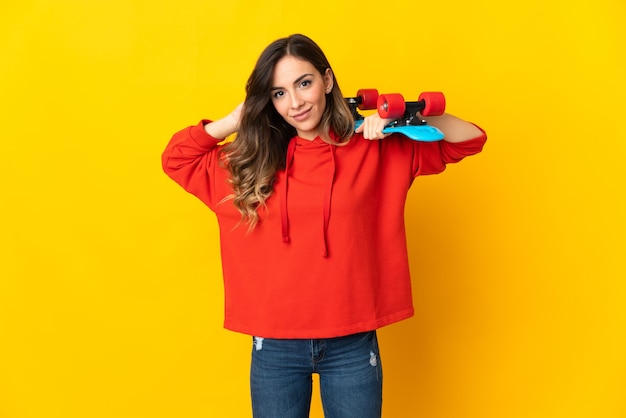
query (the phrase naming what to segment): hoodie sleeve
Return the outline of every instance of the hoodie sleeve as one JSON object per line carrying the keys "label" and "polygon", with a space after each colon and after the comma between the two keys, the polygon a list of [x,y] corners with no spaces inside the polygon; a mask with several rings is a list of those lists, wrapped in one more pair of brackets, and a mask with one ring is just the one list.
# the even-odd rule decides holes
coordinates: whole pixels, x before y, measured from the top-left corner
{"label": "hoodie sleeve", "polygon": [[188,127],[174,134],[164,151],[162,155],[162,166],[165,173],[188,192],[196,196],[211,208],[213,207],[213,195],[215,191],[215,178],[219,169],[218,145],[221,141],[207,134],[203,126],[211,121],[203,120],[196,125]]}
{"label": "hoodie sleeve", "polygon": [[414,147],[413,164],[413,174],[415,177],[421,175],[436,174],[445,170],[447,164],[459,162],[464,158],[481,152],[486,141],[487,137],[486,132],[479,127],[482,132],[482,135],[466,141],[455,143],[446,142],[445,140],[434,142],[419,142],[415,141]]}

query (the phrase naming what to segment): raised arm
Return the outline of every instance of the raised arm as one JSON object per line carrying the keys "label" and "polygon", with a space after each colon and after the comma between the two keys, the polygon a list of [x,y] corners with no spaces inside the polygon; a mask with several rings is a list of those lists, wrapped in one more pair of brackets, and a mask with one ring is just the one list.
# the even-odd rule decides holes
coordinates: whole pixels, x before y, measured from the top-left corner
{"label": "raised arm", "polygon": [[462,142],[482,136],[483,132],[478,127],[471,123],[453,115],[447,113],[440,116],[432,116],[426,117],[419,115],[422,119],[426,120],[428,124],[441,130],[445,135],[444,140],[451,143],[455,143]]}
{"label": "raised arm", "polygon": [[[432,116],[426,117],[419,115],[420,118],[427,121],[428,124],[441,130],[445,135],[444,140],[451,143],[455,143],[462,142],[483,136],[483,133],[478,127],[471,123],[453,115],[449,114],[444,114],[440,116]],[[392,119],[383,119],[376,113],[366,117],[361,125],[355,132],[362,133],[366,139],[382,139],[390,134],[382,134],[383,128],[393,121]]]}
{"label": "raised arm", "polygon": [[212,193],[214,189],[215,176],[216,170],[219,170],[218,163],[218,144],[230,135],[236,132],[238,128],[241,104],[226,117],[212,122],[204,120],[196,125],[188,127],[174,134],[162,155],[162,163],[164,171],[187,191],[197,196],[208,205],[212,205]]}
{"label": "raised arm", "polygon": [[205,132],[211,136],[218,139],[224,139],[234,133],[238,131],[242,107],[243,107],[243,104],[239,104],[230,114],[223,118],[215,121],[204,126]]}

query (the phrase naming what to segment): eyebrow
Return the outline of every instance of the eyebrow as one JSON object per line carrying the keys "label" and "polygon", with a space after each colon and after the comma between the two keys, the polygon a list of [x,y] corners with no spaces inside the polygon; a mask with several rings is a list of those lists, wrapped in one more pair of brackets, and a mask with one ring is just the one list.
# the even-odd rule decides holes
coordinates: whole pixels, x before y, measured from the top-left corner
{"label": "eyebrow", "polygon": [[[304,74],[297,78],[293,83],[293,85],[297,85],[299,83],[305,78],[311,76],[315,75],[313,74],[312,74],[306,73],[308,74]],[[282,87],[272,87],[271,86],[270,91],[276,90],[280,90],[284,88]]]}

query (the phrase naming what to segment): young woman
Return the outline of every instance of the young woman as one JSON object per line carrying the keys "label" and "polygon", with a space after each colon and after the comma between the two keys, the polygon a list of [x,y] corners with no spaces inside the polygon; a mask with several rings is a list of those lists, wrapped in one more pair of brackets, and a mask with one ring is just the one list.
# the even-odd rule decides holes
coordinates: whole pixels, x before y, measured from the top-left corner
{"label": "young woman", "polygon": [[[476,125],[448,114],[426,119],[445,133],[445,140],[433,143],[416,142],[399,135],[382,135],[382,128],[392,121],[369,115],[355,133],[352,116],[325,54],[311,39],[299,34],[275,41],[263,51],[247,83],[245,102],[225,117],[214,121],[204,120],[175,134],[163,154],[164,172],[216,213],[220,229],[221,252],[225,291],[225,328],[253,336],[251,389],[254,418],[300,418],[309,416],[313,373],[319,373],[322,401],[326,417],[380,417],[382,401],[382,369],[375,329],[413,316],[403,210],[407,193],[416,175],[440,173],[446,165],[481,151],[487,137]],[[220,144],[227,136],[237,133],[234,141]]]}

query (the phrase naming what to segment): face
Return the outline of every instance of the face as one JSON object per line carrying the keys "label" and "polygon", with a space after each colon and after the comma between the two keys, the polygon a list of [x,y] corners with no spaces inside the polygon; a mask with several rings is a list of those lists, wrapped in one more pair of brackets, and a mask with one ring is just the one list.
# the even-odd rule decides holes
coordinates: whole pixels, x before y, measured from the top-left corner
{"label": "face", "polygon": [[319,135],[319,124],[326,106],[326,93],[332,89],[333,81],[331,69],[327,69],[324,75],[320,74],[314,66],[307,61],[300,60],[291,56],[286,56],[277,63],[274,70],[271,92],[272,103],[280,115],[292,126],[296,129],[298,136],[304,139],[313,140]]}

